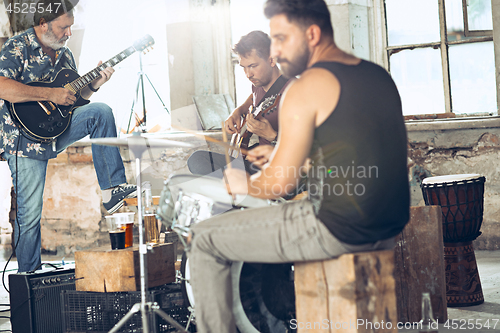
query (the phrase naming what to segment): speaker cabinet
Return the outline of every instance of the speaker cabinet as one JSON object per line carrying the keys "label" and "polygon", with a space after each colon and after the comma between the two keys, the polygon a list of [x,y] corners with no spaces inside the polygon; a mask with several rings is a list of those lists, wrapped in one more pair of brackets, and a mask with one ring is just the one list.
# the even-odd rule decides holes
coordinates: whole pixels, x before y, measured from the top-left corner
{"label": "speaker cabinet", "polygon": [[32,273],[19,273],[9,275],[10,300],[11,316],[12,333],[63,333],[61,296],[60,295],[62,290],[75,290],[75,269],[59,269],[61,270],[39,271]]}

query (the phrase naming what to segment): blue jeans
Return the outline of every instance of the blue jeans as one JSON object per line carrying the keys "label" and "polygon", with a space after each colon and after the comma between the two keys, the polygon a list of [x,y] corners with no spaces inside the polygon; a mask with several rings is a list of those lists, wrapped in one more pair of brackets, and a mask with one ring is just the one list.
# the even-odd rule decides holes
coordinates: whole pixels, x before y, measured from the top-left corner
{"label": "blue jeans", "polygon": [[[13,179],[13,184],[17,197],[17,220],[14,226],[14,241],[16,246],[15,250],[18,263],[18,272],[25,272],[35,269],[41,262],[41,241],[40,222],[42,214],[43,195],[48,161],[18,157],[5,152],[1,155],[8,161]],[[76,109],[74,113],[69,127],[57,140],[56,145],[57,153],[61,152],[70,145],[88,135],[92,138],[109,137],[116,137],[116,128],[113,114],[108,105],[101,103],[91,103]],[[92,145],[92,151],[93,161],[100,188],[106,189],[126,182],[125,171],[118,148],[98,145]]]}

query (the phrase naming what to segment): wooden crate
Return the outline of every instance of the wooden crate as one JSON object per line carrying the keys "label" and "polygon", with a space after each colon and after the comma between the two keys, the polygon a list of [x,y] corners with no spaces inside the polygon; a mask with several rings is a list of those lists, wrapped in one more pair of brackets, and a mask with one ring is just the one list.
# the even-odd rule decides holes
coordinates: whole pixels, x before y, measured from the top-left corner
{"label": "wooden crate", "polygon": [[332,332],[337,330],[348,333],[361,332],[394,332],[397,326],[397,317],[395,287],[395,283],[393,275],[394,265],[394,255],[392,250],[382,251],[366,252],[342,255],[338,258],[321,261],[295,263],[296,316],[298,333]]}
{"label": "wooden crate", "polygon": [[[136,291],[140,290],[140,277],[139,252],[137,246],[119,250],[111,250],[109,245],[104,247],[88,250],[75,252],[75,267],[76,291],[110,292],[129,291]],[[154,287],[175,281],[176,244],[170,243],[158,244],[153,246],[153,251],[148,251],[147,256],[148,287]]]}
{"label": "wooden crate", "polygon": [[395,268],[396,290],[398,306],[398,321],[403,322],[418,322],[421,318],[421,299],[423,291],[430,293],[434,319],[444,323],[447,319],[446,287],[445,278],[444,249],[442,225],[442,212],[440,206],[419,206],[410,208],[410,220],[400,235],[396,238],[397,244],[395,250]]}

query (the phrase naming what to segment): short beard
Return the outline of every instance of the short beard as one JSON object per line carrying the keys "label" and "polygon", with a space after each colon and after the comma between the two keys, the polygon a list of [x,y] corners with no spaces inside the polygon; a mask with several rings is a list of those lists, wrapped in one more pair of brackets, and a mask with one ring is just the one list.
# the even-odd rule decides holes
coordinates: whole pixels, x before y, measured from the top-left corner
{"label": "short beard", "polygon": [[298,53],[292,60],[277,59],[281,66],[281,69],[285,77],[290,78],[294,77],[299,75],[307,69],[307,65],[309,60],[310,54],[309,50],[305,44],[303,46]]}
{"label": "short beard", "polygon": [[54,50],[58,50],[65,46],[67,41],[70,38],[64,37],[62,39],[58,40],[53,32],[51,23],[48,23],[48,30],[45,34],[41,35],[40,39],[41,39],[42,43],[48,47],[52,48]]}

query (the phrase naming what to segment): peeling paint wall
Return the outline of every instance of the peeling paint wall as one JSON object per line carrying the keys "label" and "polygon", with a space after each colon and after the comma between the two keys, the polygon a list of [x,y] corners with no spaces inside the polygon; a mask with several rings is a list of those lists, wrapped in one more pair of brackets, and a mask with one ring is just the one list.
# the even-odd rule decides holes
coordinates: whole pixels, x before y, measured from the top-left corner
{"label": "peeling paint wall", "polygon": [[475,249],[488,250],[500,250],[500,128],[496,127],[484,128],[467,128],[434,130],[421,127],[423,129],[413,128],[408,130],[408,164],[411,189],[411,206],[424,205],[422,193],[420,186],[424,178],[434,176],[458,174],[480,174],[486,177],[484,200],[484,206],[483,223],[481,228],[482,234],[474,243]]}
{"label": "peeling paint wall", "polygon": [[[101,191],[98,184],[93,164],[90,143],[78,142],[69,147],[55,159],[49,161],[44,194],[44,204],[41,223],[42,237],[42,252],[54,254],[61,256],[71,256],[75,251],[92,248],[109,244],[109,238],[104,218],[108,214],[102,204]],[[164,185],[164,180],[173,173],[189,174],[186,164],[187,159],[193,151],[200,149],[209,149],[222,152],[219,147],[207,143],[206,141],[191,137],[181,137],[177,136],[170,139],[192,143],[195,148],[174,148],[162,149],[154,148],[144,154],[141,167],[141,173],[142,181],[149,181],[152,185],[153,195],[160,195]],[[121,153],[125,166],[128,183],[136,184],[136,160],[127,148],[121,148]],[[135,210],[129,207],[123,207],[118,211],[126,211]],[[218,140],[222,140],[221,134],[213,134]],[[7,176],[11,173],[8,169],[1,174]],[[9,238],[6,243],[10,243],[10,234],[4,234]],[[3,220],[8,224],[8,217]],[[10,186],[6,186],[9,190],[10,199]]]}

